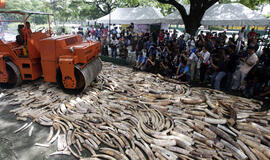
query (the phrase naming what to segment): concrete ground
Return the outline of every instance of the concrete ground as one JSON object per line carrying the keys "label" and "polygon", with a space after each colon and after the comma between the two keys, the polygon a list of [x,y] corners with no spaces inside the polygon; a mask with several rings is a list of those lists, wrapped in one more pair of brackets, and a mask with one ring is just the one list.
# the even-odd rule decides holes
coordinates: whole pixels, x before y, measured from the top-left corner
{"label": "concrete ground", "polygon": [[16,134],[12,133],[17,129],[24,125],[26,122],[16,120],[16,116],[14,113],[10,113],[9,111],[19,106],[12,106],[6,103],[5,104],[5,100],[0,98],[0,160],[75,160],[74,156],[48,156],[57,150],[57,141],[52,145],[48,148],[34,146],[35,143],[46,143],[46,140],[49,133],[49,128],[40,125],[36,123],[33,123],[34,128],[33,133],[31,137],[28,136],[30,127],[26,130]]}

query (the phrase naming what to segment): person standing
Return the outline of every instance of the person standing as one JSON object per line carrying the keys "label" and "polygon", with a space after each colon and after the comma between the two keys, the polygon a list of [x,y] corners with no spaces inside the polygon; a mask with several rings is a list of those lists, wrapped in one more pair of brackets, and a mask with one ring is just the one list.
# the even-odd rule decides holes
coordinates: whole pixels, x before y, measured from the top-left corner
{"label": "person standing", "polygon": [[239,57],[236,53],[235,49],[236,47],[232,45],[230,45],[227,50],[228,54],[228,58],[226,60],[226,70],[227,78],[226,85],[226,89],[230,89],[232,84],[233,77],[233,73],[235,72],[237,67],[239,63]]}
{"label": "person standing", "polygon": [[31,37],[32,33],[30,25],[30,24],[27,20],[26,25],[23,29],[22,31],[24,39],[24,41],[27,45],[27,39],[29,39]]}
{"label": "person standing", "polygon": [[217,90],[220,90],[220,85],[221,81],[224,77],[226,75],[225,68],[225,64],[224,57],[220,54],[221,55],[216,55],[214,59],[214,62],[212,58],[210,60],[211,67],[216,71],[212,74],[211,82],[212,86]]}
{"label": "person standing", "polygon": [[249,46],[247,50],[248,54],[248,55],[245,59],[241,59],[243,60],[243,63],[239,70],[236,71],[233,76],[233,81],[232,90],[235,90],[240,88],[244,80],[244,79],[248,73],[256,64],[258,60],[258,57],[255,52],[255,48]]}
{"label": "person standing", "polygon": [[116,58],[117,56],[117,49],[118,41],[115,36],[113,36],[111,42],[111,51],[112,57]]}
{"label": "person standing", "polygon": [[201,62],[200,69],[200,80],[202,84],[206,79],[207,79],[205,75],[206,72],[208,68],[209,64],[210,54],[206,49],[205,47],[202,47],[202,51],[200,52],[200,56],[199,58]]}
{"label": "person standing", "polygon": [[102,30],[100,28],[98,29],[96,34],[97,34],[98,41],[100,41],[102,36]]}
{"label": "person standing", "polygon": [[191,50],[195,48],[196,46],[195,40],[193,36],[189,39],[188,40],[186,44],[187,45],[186,48]]}
{"label": "person standing", "polygon": [[196,67],[198,59],[198,58],[195,52],[200,52],[198,51],[192,52],[188,49],[187,48],[186,55],[184,55],[185,59],[187,60],[187,64],[189,68],[190,72],[190,77],[191,81],[193,81],[195,76]]}
{"label": "person standing", "polygon": [[252,39],[254,39],[257,34],[254,30],[254,28],[252,28],[250,32],[249,32],[247,36],[248,38],[248,46],[249,44],[250,43]]}
{"label": "person standing", "polygon": [[161,42],[162,44],[165,36],[164,31],[164,30],[161,30],[158,36],[158,44],[159,46]]}
{"label": "person standing", "polygon": [[189,33],[186,32],[186,30],[184,30],[184,41],[187,42],[190,38],[191,37]]}
{"label": "person standing", "polygon": [[184,40],[184,35],[181,35],[178,41],[178,43],[180,54],[184,49],[185,51],[186,46],[186,42]]}
{"label": "person standing", "polygon": [[239,32],[238,36],[240,40],[244,42],[245,40],[246,35],[245,28],[246,27],[242,27],[242,28]]}
{"label": "person standing", "polygon": [[135,49],[136,53],[136,57],[137,57],[139,52],[141,52],[144,46],[143,37],[142,36],[138,36]]}

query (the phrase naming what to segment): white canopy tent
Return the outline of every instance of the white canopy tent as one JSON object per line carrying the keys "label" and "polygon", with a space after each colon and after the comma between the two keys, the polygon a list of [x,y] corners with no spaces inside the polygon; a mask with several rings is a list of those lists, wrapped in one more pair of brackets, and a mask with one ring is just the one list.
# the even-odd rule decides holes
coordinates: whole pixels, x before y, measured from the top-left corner
{"label": "white canopy tent", "polygon": [[248,25],[255,26],[261,26],[270,25],[270,19],[268,19],[262,15],[239,3],[230,3],[228,4],[221,4],[215,5],[209,8],[203,18],[202,23],[204,25],[219,25],[238,26]]}
{"label": "white canopy tent", "polygon": [[[164,17],[163,22],[163,23],[172,24],[182,24],[180,25],[184,24],[183,19],[182,21],[182,16],[180,14],[178,10]],[[189,15],[190,9],[190,5],[185,5],[184,7],[186,10]]]}
{"label": "white canopy tent", "polygon": [[110,15],[111,17],[111,24],[128,24],[132,23],[137,24],[154,24],[161,23],[164,17],[163,16],[157,9],[150,7],[145,8],[141,8],[137,7],[139,8],[118,8],[109,15],[107,15],[98,19],[97,20],[98,23],[102,23],[107,24],[109,23]]}
{"label": "white canopy tent", "polygon": [[[201,22],[202,25],[216,25],[235,26],[241,26],[246,25],[257,26],[261,26],[270,25],[270,19],[269,19],[258,13],[239,3],[231,3],[227,4],[216,4],[211,7],[206,11],[204,16]],[[183,21],[181,16],[178,11],[175,12],[165,17],[163,22],[166,23],[171,22],[171,24],[183,24]],[[189,14],[189,6],[185,6],[185,7]]]}

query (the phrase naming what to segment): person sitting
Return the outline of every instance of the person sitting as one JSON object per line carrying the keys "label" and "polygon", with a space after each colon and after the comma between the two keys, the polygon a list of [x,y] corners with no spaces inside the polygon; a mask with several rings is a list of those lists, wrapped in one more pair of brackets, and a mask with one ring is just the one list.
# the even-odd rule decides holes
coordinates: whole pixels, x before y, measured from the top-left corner
{"label": "person sitting", "polygon": [[124,59],[126,59],[128,55],[128,50],[126,45],[123,45],[122,50],[121,48],[119,56]]}
{"label": "person sitting", "polygon": [[156,50],[155,46],[151,46],[147,53],[148,53],[147,57],[150,57],[148,56],[152,55],[156,56],[157,54],[157,48]]}
{"label": "person sitting", "polygon": [[24,40],[23,31],[24,25],[20,25],[22,24],[18,25],[18,32],[20,34],[16,36],[16,42],[20,45],[24,45]]}
{"label": "person sitting", "polygon": [[155,61],[156,58],[154,54],[151,54],[147,60],[146,59],[146,63],[145,70],[146,72],[155,73],[156,69],[156,59]]}
{"label": "person sitting", "polygon": [[27,20],[25,24],[27,25],[23,28],[23,30],[22,31],[24,39],[24,41],[27,45],[27,39],[31,37],[32,32],[30,26],[30,24]]}
{"label": "person sitting", "polygon": [[176,75],[174,78],[179,80],[183,82],[190,82],[190,73],[189,68],[187,64],[187,62],[183,57],[182,60],[180,61],[182,61],[179,65],[177,70]]}
{"label": "person sitting", "polygon": [[133,68],[135,70],[142,70],[142,68],[146,61],[146,56],[144,56],[142,52],[139,52],[137,59],[136,64]]}
{"label": "person sitting", "polygon": [[167,78],[171,76],[172,70],[172,65],[168,58],[169,57],[165,57],[165,58],[160,64],[160,72],[162,76],[167,77]]}

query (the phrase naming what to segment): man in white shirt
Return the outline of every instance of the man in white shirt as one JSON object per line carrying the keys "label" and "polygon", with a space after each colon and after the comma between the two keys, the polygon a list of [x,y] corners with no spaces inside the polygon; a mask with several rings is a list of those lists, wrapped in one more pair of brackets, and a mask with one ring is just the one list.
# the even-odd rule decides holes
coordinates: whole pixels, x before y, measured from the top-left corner
{"label": "man in white shirt", "polygon": [[240,69],[235,72],[233,76],[233,82],[232,89],[234,90],[238,89],[243,82],[246,76],[251,69],[255,66],[258,61],[258,57],[255,52],[255,48],[253,47],[248,47],[247,50],[248,54],[249,54],[247,58],[241,60],[243,60],[244,61],[242,67],[241,65]]}
{"label": "man in white shirt", "polygon": [[189,50],[193,50],[196,46],[194,37],[192,37],[189,39],[188,40],[186,44],[186,48],[191,49]]}
{"label": "man in white shirt", "polygon": [[241,27],[243,28],[239,31],[238,35],[240,40],[244,42],[245,40],[246,35],[245,28],[246,27]]}
{"label": "man in white shirt", "polygon": [[196,65],[198,61],[198,59],[197,55],[193,52],[190,51],[190,49],[187,49],[186,52],[187,55],[185,57],[188,62],[188,66],[190,70],[190,76],[192,82],[194,80]]}
{"label": "man in white shirt", "polygon": [[191,37],[189,33],[186,32],[186,29],[184,32],[184,41],[187,42],[188,40],[189,38],[190,40],[190,36]]}
{"label": "man in white shirt", "polygon": [[206,49],[204,45],[202,48],[202,52],[201,50],[199,58],[201,62],[200,69],[200,81],[203,83],[207,78],[205,75],[206,72],[209,65],[210,54]]}
{"label": "man in white shirt", "polygon": [[113,36],[111,40],[111,53],[112,57],[116,58],[117,56],[117,50],[118,44],[119,42],[115,36]]}

